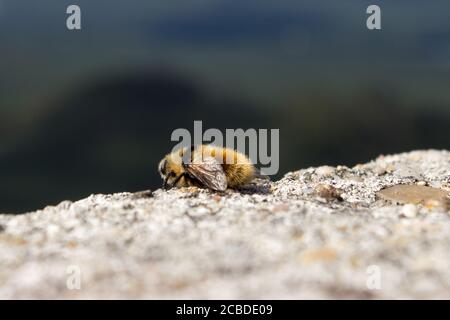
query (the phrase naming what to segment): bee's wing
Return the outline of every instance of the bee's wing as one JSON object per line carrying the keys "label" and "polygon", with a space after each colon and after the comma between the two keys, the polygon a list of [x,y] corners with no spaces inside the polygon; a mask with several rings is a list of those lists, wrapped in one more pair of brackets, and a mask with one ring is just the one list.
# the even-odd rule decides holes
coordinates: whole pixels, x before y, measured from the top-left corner
{"label": "bee's wing", "polygon": [[226,190],[227,186],[227,179],[225,174],[221,165],[215,158],[211,157],[204,157],[200,162],[194,161],[188,164],[184,164],[184,168],[188,174],[196,179],[200,182],[205,186],[213,190],[222,191]]}

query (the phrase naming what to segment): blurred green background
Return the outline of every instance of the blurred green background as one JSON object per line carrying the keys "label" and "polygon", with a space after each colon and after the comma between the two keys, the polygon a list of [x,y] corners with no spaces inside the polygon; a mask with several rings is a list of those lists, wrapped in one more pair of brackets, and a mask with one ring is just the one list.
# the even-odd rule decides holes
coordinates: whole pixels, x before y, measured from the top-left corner
{"label": "blurred green background", "polygon": [[[170,141],[170,133],[177,128],[193,129],[193,120],[203,120],[203,128],[280,128],[280,172],[276,179],[288,171],[314,165],[329,164],[352,165],[370,160],[378,155],[424,148],[450,148],[450,2],[446,0],[428,2],[419,0],[375,1],[382,9],[382,30],[370,31],[366,28],[366,7],[375,2],[356,0],[330,1],[249,1],[181,0],[163,1],[111,0],[41,1],[0,0],[0,212],[19,213],[35,209],[67,199],[76,200],[91,194],[159,188],[161,181],[156,172],[157,162],[176,144]],[[78,4],[82,11],[82,31],[66,30],[66,9],[69,4]]]}

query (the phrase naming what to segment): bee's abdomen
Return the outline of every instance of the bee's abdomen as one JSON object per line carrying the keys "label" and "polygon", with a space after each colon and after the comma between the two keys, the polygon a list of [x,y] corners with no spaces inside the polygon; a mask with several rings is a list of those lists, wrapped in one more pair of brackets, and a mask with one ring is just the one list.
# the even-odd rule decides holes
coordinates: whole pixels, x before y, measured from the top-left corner
{"label": "bee's abdomen", "polygon": [[[227,179],[228,187],[237,187],[249,183],[253,179],[254,175],[254,168],[250,161],[246,156],[233,150],[225,149],[223,151],[223,155],[224,160],[222,165]],[[227,159],[232,159],[231,164],[226,161]]]}
{"label": "bee's abdomen", "polygon": [[243,185],[249,183],[253,179],[254,175],[254,170],[252,165],[246,164],[239,164],[235,165],[229,165],[226,167],[224,167],[224,171],[227,178],[228,187],[232,187],[231,188]]}

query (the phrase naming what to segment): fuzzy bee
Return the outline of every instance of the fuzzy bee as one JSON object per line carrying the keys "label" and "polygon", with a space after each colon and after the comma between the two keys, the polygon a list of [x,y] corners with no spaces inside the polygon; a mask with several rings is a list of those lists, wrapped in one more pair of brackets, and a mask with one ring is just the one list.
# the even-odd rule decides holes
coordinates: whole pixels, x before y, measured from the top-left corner
{"label": "fuzzy bee", "polygon": [[258,169],[253,165],[248,157],[234,150],[210,145],[200,145],[196,147],[182,148],[165,156],[159,163],[158,170],[163,180],[163,188],[168,189],[174,187],[186,187],[191,186],[204,187],[218,191],[223,191],[229,188],[236,188],[244,185],[256,178],[268,179],[262,175]]}

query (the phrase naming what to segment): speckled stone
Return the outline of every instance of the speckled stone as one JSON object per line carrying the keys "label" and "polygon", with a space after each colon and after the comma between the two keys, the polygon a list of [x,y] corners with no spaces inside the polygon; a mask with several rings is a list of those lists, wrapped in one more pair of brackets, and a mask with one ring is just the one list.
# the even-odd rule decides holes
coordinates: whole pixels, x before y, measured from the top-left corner
{"label": "speckled stone", "polygon": [[[245,188],[218,193],[194,188],[165,191],[95,195],[76,202],[65,201],[58,205],[22,215],[0,215],[0,298],[78,298],[182,298],[235,299],[309,298],[450,298],[450,213],[446,208],[416,205],[414,215],[403,206],[376,196],[380,190],[399,184],[416,184],[422,180],[428,186],[448,191],[450,179],[450,155],[448,151],[426,150],[379,157],[373,161],[350,168],[345,166],[304,169],[286,174],[280,181],[259,183]],[[339,190],[339,197],[324,198],[320,186],[327,186],[328,190]],[[373,272],[379,272],[380,285],[373,285]],[[80,275],[78,290],[77,281],[76,275]]]}

